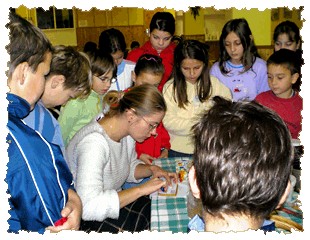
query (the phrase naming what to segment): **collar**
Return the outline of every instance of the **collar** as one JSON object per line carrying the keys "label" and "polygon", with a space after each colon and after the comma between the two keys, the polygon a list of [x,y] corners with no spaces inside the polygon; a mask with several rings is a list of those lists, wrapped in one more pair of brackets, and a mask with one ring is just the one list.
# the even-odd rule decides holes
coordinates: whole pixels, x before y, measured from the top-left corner
{"label": "collar", "polygon": [[234,64],[230,61],[226,61],[226,62],[228,65],[229,66],[232,68],[241,69],[239,68],[243,68],[245,67],[241,64],[237,64],[239,65]]}
{"label": "collar", "polygon": [[120,65],[117,66],[117,76],[119,76],[124,70],[126,63],[125,65],[125,60],[123,60]]}
{"label": "collar", "polygon": [[24,99],[16,95],[11,93],[7,93],[7,100],[9,101],[7,109],[9,114],[15,117],[22,119],[28,115],[30,111],[31,108],[29,103]]}

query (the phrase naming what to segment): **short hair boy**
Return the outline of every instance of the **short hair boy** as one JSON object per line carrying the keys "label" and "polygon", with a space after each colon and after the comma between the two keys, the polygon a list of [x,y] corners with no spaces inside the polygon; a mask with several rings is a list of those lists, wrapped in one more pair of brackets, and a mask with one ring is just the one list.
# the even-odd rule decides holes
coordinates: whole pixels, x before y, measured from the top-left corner
{"label": "short hair boy", "polygon": [[261,93],[254,99],[261,104],[277,112],[284,121],[289,129],[293,139],[298,139],[301,128],[302,117],[301,113],[303,106],[303,102],[298,92],[293,89],[293,86],[300,77],[300,72],[301,62],[300,58],[296,52],[288,49],[280,49],[272,54],[267,61],[268,84],[271,90]]}
{"label": "short hair boy", "polygon": [[195,146],[193,157],[193,165],[189,173],[189,183],[194,196],[201,199],[203,210],[203,217],[205,224],[205,231],[219,232],[226,231],[243,231],[251,229],[258,229],[262,226],[264,219],[268,218],[272,211],[284,202],[290,190],[289,178],[292,164],[293,154],[290,136],[286,126],[282,119],[272,111],[255,102],[232,102],[217,96],[214,100],[214,105],[208,112],[204,113],[198,123],[193,126],[193,138]]}
{"label": "short hair boy", "polygon": [[[22,120],[34,107],[44,90],[45,84],[45,76],[49,74],[52,55],[52,47],[50,42],[40,30],[24,19],[11,12],[9,16],[9,22],[6,26],[10,31],[10,42],[6,47],[10,57],[7,83],[10,90],[7,94],[8,104],[8,120],[7,127],[9,132],[7,137],[9,161],[7,165],[7,172],[5,180],[8,184],[9,202],[11,208],[9,211],[10,217],[8,221],[9,225],[8,231],[16,233],[21,230],[33,231],[42,233],[47,229],[56,232],[65,229],[79,229],[82,207],[80,199],[72,187],[72,176],[58,146],[49,143],[38,133],[26,125]],[[55,226],[57,221],[63,218],[68,220],[60,226]]]}
{"label": "short hair boy", "polygon": [[35,107],[24,120],[28,126],[40,132],[46,140],[59,146],[60,146],[64,154],[65,148],[59,124],[57,120],[48,109],[52,109],[55,107],[65,104],[72,98],[80,97],[81,98],[88,96],[91,90],[91,69],[89,60],[86,54],[81,52],[76,51],[73,47],[60,45],[54,47],[52,54],[52,59],[49,73],[46,77],[46,80],[44,92],[40,100]]}

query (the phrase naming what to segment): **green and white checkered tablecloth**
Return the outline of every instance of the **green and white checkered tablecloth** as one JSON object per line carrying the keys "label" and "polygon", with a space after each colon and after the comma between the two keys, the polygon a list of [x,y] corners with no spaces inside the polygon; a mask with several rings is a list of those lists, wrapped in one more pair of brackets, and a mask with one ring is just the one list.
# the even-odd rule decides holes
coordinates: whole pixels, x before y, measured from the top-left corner
{"label": "green and white checkered tablecloth", "polygon": [[[186,197],[161,197],[155,196],[157,197],[152,197],[151,204],[151,231],[156,230],[160,232],[169,231],[173,233],[180,232],[186,233],[188,224],[190,219],[187,213],[187,201]],[[166,159],[160,159],[153,161],[153,164],[159,166],[168,171],[175,172],[176,170],[176,161],[181,158],[168,158]],[[186,159],[185,157],[181,159]]]}
{"label": "green and white checkered tablecloth", "polygon": [[153,198],[151,206],[151,230],[156,230],[161,232],[166,231],[172,231],[173,233],[180,232],[187,233],[187,226],[189,222],[189,218],[187,212],[186,202],[186,198],[166,197],[168,198]]}

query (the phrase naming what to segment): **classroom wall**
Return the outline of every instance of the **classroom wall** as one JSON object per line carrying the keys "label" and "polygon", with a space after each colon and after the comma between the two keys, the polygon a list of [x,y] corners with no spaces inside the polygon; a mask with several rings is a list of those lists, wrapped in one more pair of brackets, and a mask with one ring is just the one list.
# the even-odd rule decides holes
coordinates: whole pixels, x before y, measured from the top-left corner
{"label": "classroom wall", "polygon": [[254,39],[256,45],[270,45],[272,41],[271,42],[271,37],[270,32],[274,30],[272,29],[271,28],[271,10],[269,9],[265,9],[264,11],[260,11],[257,9],[252,9],[248,10],[244,9],[240,10],[236,9],[232,9],[232,18],[245,18],[248,22],[252,32]]}
{"label": "classroom wall", "polygon": [[[75,21],[77,29],[71,29],[43,30],[54,45],[60,44],[76,46],[80,48],[83,43],[87,40],[87,33],[92,31],[91,27],[101,28],[118,27],[125,30],[128,37],[127,46],[133,40],[139,40],[141,44],[148,39],[146,32],[151,18],[156,11],[167,11],[172,13],[178,21],[176,25],[176,34],[196,38],[203,41],[218,41],[223,25],[230,19],[243,17],[247,19],[249,23],[257,46],[270,46],[272,43],[272,33],[276,24],[284,20],[285,15],[282,8],[278,8],[279,14],[279,18],[275,20],[271,20],[272,16],[272,9],[267,9],[260,11],[257,9],[243,9],[239,10],[234,8],[228,9],[200,8],[199,15],[194,18],[190,11],[182,13],[170,9],[160,8],[152,10],[145,10],[141,8],[113,8],[110,10],[101,10],[93,8],[88,11],[83,11],[79,9],[73,8]],[[28,9],[22,5],[16,9],[16,12],[30,21],[36,24],[36,18],[35,9]],[[298,26],[302,26],[302,22],[298,18],[298,9],[293,9],[292,14],[292,19]],[[79,33],[83,33],[84,40],[79,40]]]}

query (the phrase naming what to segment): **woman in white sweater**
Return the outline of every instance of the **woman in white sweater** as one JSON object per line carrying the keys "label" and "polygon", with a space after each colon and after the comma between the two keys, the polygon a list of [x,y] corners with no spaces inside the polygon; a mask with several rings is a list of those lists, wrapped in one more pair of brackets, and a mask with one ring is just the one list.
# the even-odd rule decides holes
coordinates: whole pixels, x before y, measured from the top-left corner
{"label": "woman in white sweater", "polygon": [[[176,174],[168,172],[154,165],[147,165],[137,159],[135,148],[135,141],[141,142],[152,135],[156,135],[156,128],[165,115],[166,105],[161,93],[154,86],[146,84],[134,88],[122,95],[115,91],[111,91],[104,97],[109,107],[108,112],[99,116],[79,131],[71,140],[66,150],[68,164],[73,175],[77,192],[81,198],[83,205],[83,212],[81,226],[81,230],[102,232],[137,231],[148,230],[150,219],[150,200],[147,195],[176,180]],[[121,187],[125,181],[138,182],[149,176],[153,177],[144,184],[122,191]],[[164,177],[167,181],[162,181],[159,177]]]}
{"label": "woman in white sweater", "polygon": [[163,121],[164,126],[170,135],[171,148],[168,152],[168,157],[192,157],[194,146],[191,140],[191,128],[198,120],[199,115],[205,111],[210,109],[212,105],[212,97],[217,95],[228,99],[232,98],[230,90],[215,77],[210,77],[208,69],[208,64],[209,60],[206,45],[196,40],[186,40],[180,43],[179,43],[174,52],[174,67],[173,76],[174,78],[166,82],[163,89],[163,93],[167,106],[167,111]]}

